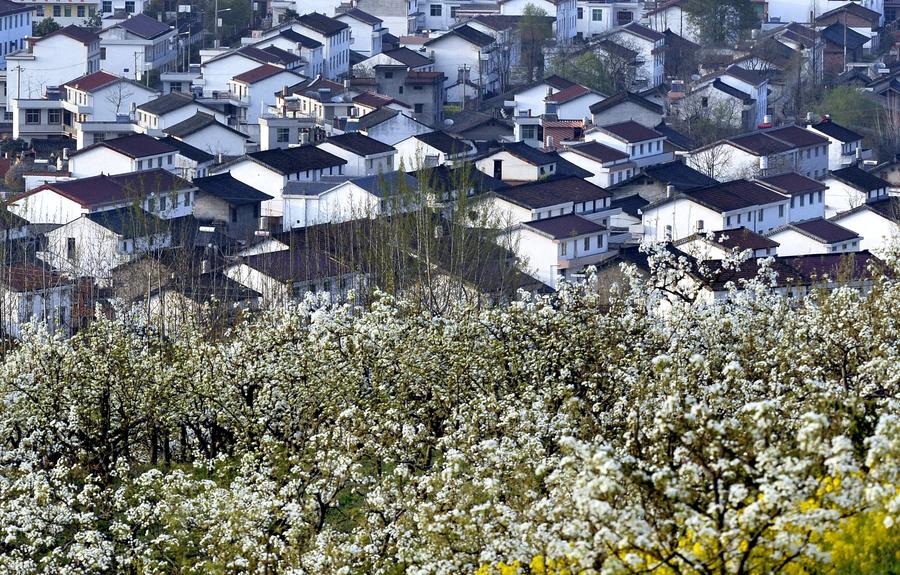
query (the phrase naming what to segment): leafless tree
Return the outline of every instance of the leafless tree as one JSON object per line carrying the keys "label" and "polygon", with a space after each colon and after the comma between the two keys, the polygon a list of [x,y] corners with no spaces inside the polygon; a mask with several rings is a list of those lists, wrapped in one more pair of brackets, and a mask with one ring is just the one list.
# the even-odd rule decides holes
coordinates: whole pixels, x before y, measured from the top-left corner
{"label": "leafless tree", "polygon": [[106,92],[105,100],[115,107],[115,113],[118,115],[123,104],[127,103],[134,94],[133,90],[130,89],[130,84],[123,79],[119,79],[111,89]]}

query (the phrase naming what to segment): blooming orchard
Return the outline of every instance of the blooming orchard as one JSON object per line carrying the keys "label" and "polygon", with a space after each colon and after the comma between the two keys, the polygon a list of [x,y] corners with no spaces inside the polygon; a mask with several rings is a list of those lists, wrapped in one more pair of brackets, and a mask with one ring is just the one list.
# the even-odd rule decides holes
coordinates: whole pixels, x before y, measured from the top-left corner
{"label": "blooming orchard", "polygon": [[[324,306],[312,299],[291,310],[264,313],[213,339],[199,327],[166,337],[116,321],[101,321],[69,342],[34,333],[4,360],[0,381],[0,572],[19,574],[157,573],[380,574],[638,573],[701,574],[889,570],[900,548],[895,525],[900,509],[900,389],[898,385],[900,285],[883,276],[864,294],[848,288],[812,292],[800,301],[772,294],[766,276],[739,286],[723,302],[699,303],[671,297],[671,282],[626,270],[619,287],[603,297],[586,285],[566,286],[552,298],[528,297],[492,310],[457,307],[438,317],[386,295],[364,309]],[[671,269],[673,263],[658,253],[650,260]]]}

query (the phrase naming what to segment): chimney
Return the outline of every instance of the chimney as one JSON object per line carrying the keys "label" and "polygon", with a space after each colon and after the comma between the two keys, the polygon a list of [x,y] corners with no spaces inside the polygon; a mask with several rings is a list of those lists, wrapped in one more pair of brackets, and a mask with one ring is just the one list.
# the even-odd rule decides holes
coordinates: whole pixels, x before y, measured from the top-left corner
{"label": "chimney", "polygon": [[287,85],[283,85],[282,88],[281,93],[283,97],[285,97],[289,95],[289,90]]}
{"label": "chimney", "polygon": [[219,152],[216,156],[216,162],[217,164],[221,164],[224,163],[224,154],[220,153]]}
{"label": "chimney", "polygon": [[62,151],[62,157],[64,160],[68,160],[68,156],[69,150],[68,148],[63,148]]}
{"label": "chimney", "polygon": [[350,90],[351,84],[350,79],[344,79],[343,82],[343,86],[344,90]]}
{"label": "chimney", "polygon": [[807,112],[806,117],[806,123],[808,124],[812,124],[813,120],[813,116],[812,112]]}
{"label": "chimney", "polygon": [[763,123],[771,126],[773,121],[773,119],[772,115],[764,115]]}
{"label": "chimney", "polygon": [[863,163],[862,154],[862,149],[861,147],[858,143],[857,146],[855,150],[855,155],[856,165],[860,167],[862,167]]}
{"label": "chimney", "polygon": [[768,168],[768,157],[766,156],[760,156],[759,161],[759,168],[761,172],[765,175],[765,173]]}
{"label": "chimney", "polygon": [[673,197],[675,193],[676,189],[674,185],[670,184],[666,186],[666,197],[669,198]]}

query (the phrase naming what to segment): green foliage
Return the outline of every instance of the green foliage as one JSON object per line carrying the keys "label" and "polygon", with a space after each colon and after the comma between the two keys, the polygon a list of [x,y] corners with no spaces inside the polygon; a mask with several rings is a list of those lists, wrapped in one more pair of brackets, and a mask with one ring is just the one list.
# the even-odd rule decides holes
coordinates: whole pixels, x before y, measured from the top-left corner
{"label": "green foliage", "polygon": [[720,46],[733,43],[739,39],[744,32],[754,27],[758,24],[759,19],[751,0],[688,0],[683,7],[689,22],[696,29],[699,43],[706,46]]}
{"label": "green foliage", "polygon": [[816,113],[823,115],[828,114],[836,122],[845,126],[850,126],[869,135],[874,132],[878,119],[881,114],[881,107],[877,102],[867,96],[864,92],[853,86],[839,86],[827,90],[814,106]]}
{"label": "green foliage", "polygon": [[20,138],[16,139],[7,138],[2,140],[0,143],[0,153],[14,155],[27,150],[29,146],[28,143]]}
{"label": "green foliage", "polygon": [[33,24],[33,35],[38,37],[47,35],[61,28],[61,26],[51,17],[47,17],[39,22]]}
{"label": "green foliage", "polygon": [[521,46],[522,65],[526,72],[526,77],[530,83],[544,68],[543,48],[551,33],[551,25],[546,11],[541,8],[529,3],[524,9],[518,25],[518,30]]}

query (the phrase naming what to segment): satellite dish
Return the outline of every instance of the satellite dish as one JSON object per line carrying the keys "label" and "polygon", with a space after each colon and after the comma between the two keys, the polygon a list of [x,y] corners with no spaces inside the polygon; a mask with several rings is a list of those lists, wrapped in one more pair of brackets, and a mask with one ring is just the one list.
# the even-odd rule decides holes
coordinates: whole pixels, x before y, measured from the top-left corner
{"label": "satellite dish", "polygon": [[443,124],[448,127],[452,126],[454,124],[454,120],[447,118],[448,119],[444,119]]}

